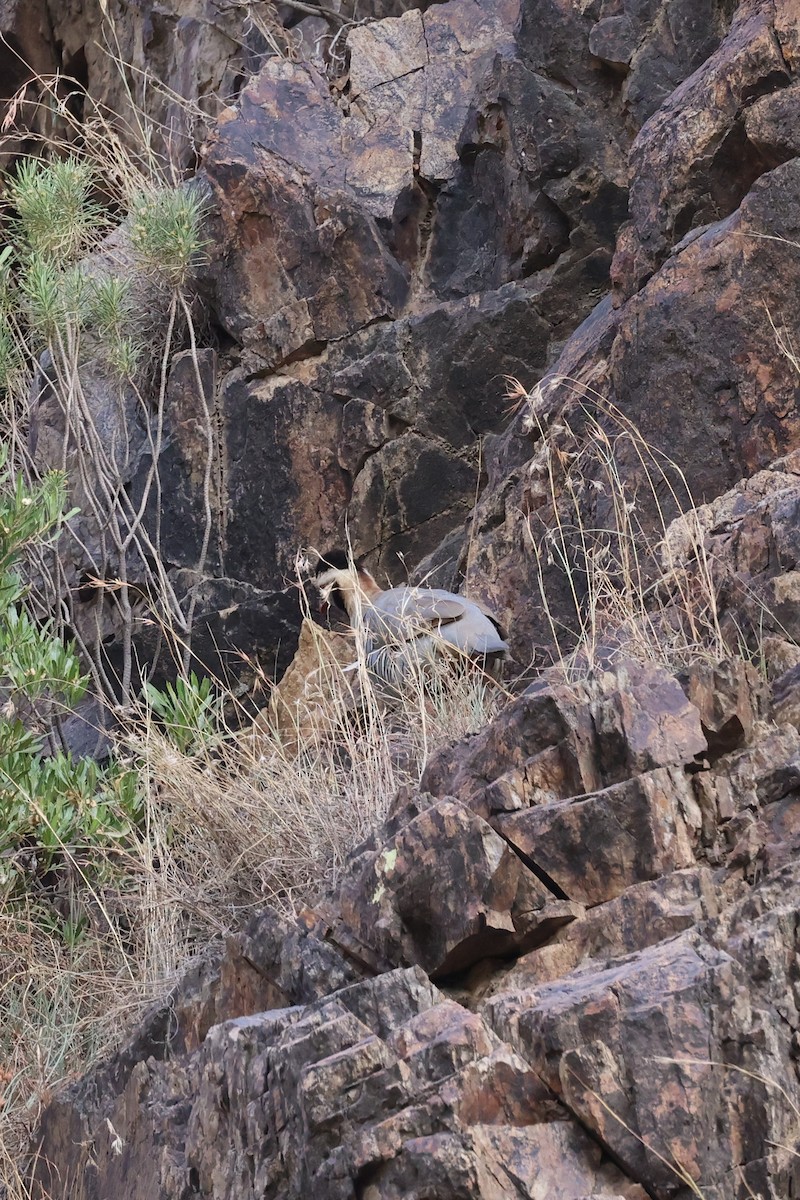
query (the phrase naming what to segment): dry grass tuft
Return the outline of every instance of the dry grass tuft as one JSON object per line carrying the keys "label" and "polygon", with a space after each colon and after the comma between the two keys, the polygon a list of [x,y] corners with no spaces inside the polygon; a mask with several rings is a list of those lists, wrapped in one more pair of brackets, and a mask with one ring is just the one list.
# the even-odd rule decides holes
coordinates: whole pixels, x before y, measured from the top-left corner
{"label": "dry grass tuft", "polygon": [[[681,468],[668,455],[649,444],[625,414],[590,387],[564,377],[553,377],[529,393],[524,428],[539,435],[539,445],[529,467],[531,506],[526,521],[529,546],[537,561],[540,599],[548,619],[557,663],[570,681],[586,677],[616,657],[625,656],[678,669],[699,658],[717,660],[727,653],[719,623],[716,585],[695,503]],[[568,601],[557,613],[551,594],[557,575],[564,583]],[[680,516],[681,546],[675,542],[673,523]],[[559,392],[560,412],[547,393]]]}

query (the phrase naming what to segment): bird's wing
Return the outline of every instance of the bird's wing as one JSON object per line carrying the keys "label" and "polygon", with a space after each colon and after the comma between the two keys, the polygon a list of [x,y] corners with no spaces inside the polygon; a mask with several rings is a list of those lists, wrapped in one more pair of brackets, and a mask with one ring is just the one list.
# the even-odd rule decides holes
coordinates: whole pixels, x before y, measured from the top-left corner
{"label": "bird's wing", "polygon": [[403,603],[400,614],[413,620],[435,625],[448,623],[462,618],[467,610],[465,605],[457,596],[437,596],[431,593],[416,594],[412,592],[407,602]]}
{"label": "bird's wing", "polygon": [[480,601],[474,599],[470,602],[484,614],[497,630],[501,638],[505,638],[506,634],[504,628],[496,614],[487,606]]}
{"label": "bird's wing", "polygon": [[369,615],[368,624],[375,633],[382,630],[384,635],[401,640],[417,637],[463,618],[468,606],[457,596],[428,589],[404,588],[395,588],[382,593],[373,603],[372,611]]}

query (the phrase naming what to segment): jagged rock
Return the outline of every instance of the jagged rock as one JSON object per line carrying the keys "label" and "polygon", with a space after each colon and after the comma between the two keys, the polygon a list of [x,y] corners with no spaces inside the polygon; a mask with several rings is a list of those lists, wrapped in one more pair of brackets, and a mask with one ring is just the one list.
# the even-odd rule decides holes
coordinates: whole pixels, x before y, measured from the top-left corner
{"label": "jagged rock", "polygon": [[[797,428],[792,401],[796,387],[794,368],[776,348],[776,335],[766,311],[782,314],[786,295],[776,285],[776,272],[784,277],[799,262],[788,243],[797,236],[795,197],[800,190],[800,166],[792,161],[760,177],[732,216],[685,243],[625,309],[610,361],[616,401],[639,426],[645,438],[664,446],[681,467],[698,501],[721,493],[742,475],[752,473],[797,445]],[[646,397],[659,390],[669,374],[672,403],[657,412],[649,405],[654,421],[648,419]],[[676,422],[669,413],[680,412],[688,394],[708,397],[708,410],[696,407],[689,422]],[[703,353],[700,339],[715,346],[713,361]],[[759,312],[744,298],[759,296]],[[710,426],[714,431],[710,438],[701,435]],[[667,324],[670,330],[669,344],[664,345]],[[778,240],[763,241],[765,232]]]}
{"label": "jagged rock", "polygon": [[[44,77],[53,74],[59,65],[58,56],[50,34],[47,0],[3,0],[0,10],[0,72],[4,81],[2,110],[3,120],[8,116],[9,102],[28,80],[32,71]],[[21,124],[24,130],[41,131],[43,123],[42,116],[33,105],[24,105],[15,122],[18,129]],[[20,150],[22,138],[13,138],[7,135],[4,141],[1,161],[4,169]]]}
{"label": "jagged rock", "polygon": [[[675,692],[671,765],[642,770],[648,756],[668,755],[669,739],[648,721],[627,725],[636,754],[624,754],[634,778],[589,795],[563,799],[530,790],[515,810],[484,818],[493,769],[512,773],[580,735],[584,762],[599,754],[602,738],[587,737],[585,699],[561,686],[539,686],[512,703],[489,730],[460,744],[430,773],[463,794],[460,799],[401,794],[382,829],[354,856],[337,897],[291,923],[265,913],[213,960],[199,966],[118,1058],[63,1093],[45,1112],[36,1171],[42,1189],[51,1182],[49,1163],[80,1176],[87,1200],[109,1194],[209,1195],[355,1197],[587,1197],[683,1197],[682,1182],[666,1164],[673,1160],[701,1187],[742,1200],[751,1192],[779,1200],[798,1183],[794,1159],[766,1144],[789,1145],[799,1083],[785,1075],[800,1028],[794,981],[796,914],[800,905],[799,734],[790,727],[771,732],[754,718],[759,691],[747,667],[694,667]],[[713,764],[698,772],[680,728],[699,730],[701,717],[717,741]],[[658,695],[669,677],[650,671],[638,678],[638,696]],[[604,680],[613,706],[628,675],[623,671]],[[453,999],[444,999],[420,968],[447,981]]]}
{"label": "jagged rock", "polygon": [[622,14],[603,16],[591,30],[589,49],[608,65],[624,74],[625,78],[621,93],[626,113],[638,126],[659,109],[678,85],[705,62],[725,32],[730,18],[730,7],[711,0],[667,0],[661,3],[624,3]]}
{"label": "jagged rock", "polygon": [[540,286],[514,283],[472,299],[432,306],[425,314],[373,326],[332,348],[324,359],[296,366],[316,393],[333,394],[344,407],[336,457],[352,479],[345,517],[355,550],[367,556],[370,569],[385,573],[396,583],[403,578],[405,566],[438,546],[447,532],[467,514],[479,482],[480,460],[476,438],[499,428],[505,419],[506,402],[497,386],[497,374],[524,375],[544,368],[552,328],[547,307],[549,293]]}
{"label": "jagged rock", "polygon": [[[606,13],[559,10],[552,20],[538,0],[439,4],[406,10],[405,0],[378,4],[375,11],[395,18],[358,24],[348,31],[348,74],[331,83],[317,63],[280,57],[238,7],[216,0],[164,4],[157,13],[129,9],[118,0],[72,0],[52,9],[45,58],[56,49],[96,100],[123,114],[144,96],[150,71],[166,86],[155,94],[156,140],[166,136],[174,159],[187,160],[183,101],[210,112],[217,94],[230,99],[207,143],[203,161],[216,200],[200,289],[210,305],[213,326],[224,329],[217,390],[209,398],[215,437],[209,572],[277,597],[298,542],[339,542],[345,520],[371,567],[394,576],[437,548],[464,519],[482,482],[481,438],[506,420],[499,381],[505,373],[534,378],[604,288],[617,231],[626,214],[628,145],[644,111],[630,80],[654,99],[664,81],[678,82],[711,50],[727,20],[727,6],[709,0],[689,23],[678,0],[627,13],[638,40],[624,94],[590,49]],[[164,454],[164,495],[173,500],[164,552],[167,569],[196,569],[188,560],[206,523],[207,480],[182,436],[196,419],[184,409]],[[118,51],[135,69],[126,80],[94,34],[106,15]],[[290,460],[273,461],[271,446],[292,439],[287,423],[298,428]],[[21,34],[21,8],[8,5],[8,31]],[[272,519],[255,537],[252,501]],[[303,429],[299,411],[315,413]],[[255,436],[241,439],[245,421]],[[29,13],[24,28],[35,39]]]}
{"label": "jagged rock", "polygon": [[495,819],[494,825],[503,836],[557,884],[567,899],[591,906],[614,898],[632,885],[694,864],[692,844],[700,824],[699,813],[682,773],[661,768],[583,798],[553,802]]}
{"label": "jagged rock", "polygon": [[[561,417],[581,437],[587,396],[619,411],[681,466],[701,506],[668,529],[664,562],[690,576],[699,525],[719,589],[714,618],[729,635],[743,615],[780,643],[771,713],[790,722],[774,729],[753,669],[728,660],[673,670],[624,660],[619,644],[599,645],[513,699],[490,728],[441,753],[349,863],[337,889],[288,922],[266,913],[192,972],[122,1051],[61,1093],[44,1109],[34,1170],[40,1197],[321,1200],[673,1198],[691,1193],[784,1200],[800,1190],[794,1145],[797,1104],[800,736],[795,726],[791,642],[799,586],[796,463],[797,428],[795,367],[774,346],[792,326],[800,176],[790,131],[798,61],[797,19],[788,0],[744,0],[727,35],[728,3],[505,0],[503,5],[448,3],[350,31],[350,79],[332,82],[306,63],[270,60],[221,123],[207,153],[216,206],[205,290],[222,331],[213,412],[220,425],[213,492],[218,515],[198,608],[215,633],[260,612],[290,650],[289,573],[297,542],[340,540],[345,513],[372,565],[394,576],[398,551],[465,574],[465,585],[508,621],[518,664],[551,662],[553,631],[576,626],[575,583],[555,561],[544,568],[551,611],[545,612],[532,536],[555,518],[545,456],[574,449],[557,429]],[[196,495],[202,442],[186,359],[175,360],[170,394],[173,576],[188,588],[204,514]],[[509,370],[531,382],[553,364],[539,400],[505,421],[495,376]],[[614,266],[618,308],[607,299],[570,335],[603,290],[630,177],[635,193]],[[643,523],[659,537],[672,500],[638,495]],[[642,477],[629,439],[613,444],[621,473],[633,489]],[[587,487],[586,528],[606,526],[612,502]],[[467,532],[453,530],[485,479],[486,486]],[[659,104],[629,160],[629,138]]]}
{"label": "jagged rock", "polygon": [[[206,171],[217,195],[225,256],[223,272],[217,265],[215,307],[223,326],[245,346],[257,343],[266,366],[274,367],[301,349],[343,336],[382,316],[395,316],[405,299],[408,285],[401,268],[385,246],[374,219],[345,186],[345,157],[339,149],[345,132],[343,116],[334,104],[323,79],[308,65],[272,59],[242,95],[239,114],[232,110],[219,122],[206,159]],[[304,115],[302,133],[296,121],[282,117],[299,103]],[[287,161],[296,165],[287,173]]]}
{"label": "jagged rock", "polygon": [[780,90],[758,98],[745,112],[744,127],[748,139],[770,165],[777,165],[800,154],[800,139],[797,134],[797,121],[800,110],[800,85],[796,82]]}
{"label": "jagged rock", "polygon": [[[343,669],[352,664],[355,658],[355,645],[352,637],[327,631],[305,617],[301,627],[298,645],[294,658],[271,694],[269,704],[257,715],[252,728],[252,753],[258,757],[262,746],[271,747],[277,735],[289,752],[313,737],[315,732],[330,731],[331,719],[342,714],[341,701],[337,702],[334,697],[348,696]],[[353,684],[352,704],[356,704],[356,692]]]}
{"label": "jagged rock", "polygon": [[563,977],[588,961],[605,962],[669,939],[719,913],[721,900],[715,885],[712,871],[707,867],[693,867],[675,871],[653,880],[630,885],[618,897],[589,909],[572,923],[561,930],[545,945],[521,956],[506,972],[497,972],[488,990],[493,995],[537,987]]}
{"label": "jagged rock", "polygon": [[[504,416],[498,376],[541,371],[550,339],[589,308],[608,266],[610,248],[623,214],[625,181],[620,148],[602,125],[543,75],[532,79],[515,56],[518,1],[500,5],[440,5],[351,31],[348,102],[336,105],[324,79],[308,64],[271,60],[218,124],[204,162],[217,198],[214,256],[207,276],[219,322],[245,349],[243,366],[262,373],[280,365],[306,387],[304,403],[329,405],[331,391],[347,406],[344,423],[334,410],[314,438],[323,458],[328,446],[351,478],[345,513],[356,550],[370,555],[370,566],[397,574],[399,553],[412,561],[431,551],[467,514],[478,484],[478,436],[499,426]],[[325,491],[342,522],[345,508],[335,489]],[[568,162],[561,160],[557,134],[571,143]],[[313,541],[321,534],[314,520],[299,540]],[[238,491],[230,500],[235,522],[242,505]],[[469,298],[432,308],[431,299]],[[425,310],[420,317],[403,315],[409,308]]]}
{"label": "jagged rock", "polygon": [[[619,427],[608,414],[616,409],[633,423],[645,441],[679,463],[682,475],[676,484],[676,501],[687,509],[720,496],[745,477],[795,449],[800,435],[795,408],[796,370],[776,344],[775,315],[786,312],[785,278],[800,262],[793,246],[800,236],[800,164],[795,159],[760,177],[735,214],[687,239],[642,290],[614,314],[606,304],[578,331],[545,381],[539,417],[545,430],[567,421],[580,433],[583,405],[605,422],[613,439]],[[520,665],[530,661],[532,649],[552,645],[552,620],[568,630],[577,626],[576,596],[559,564],[543,562],[531,542],[555,520],[546,474],[541,482],[543,435],[525,411],[489,452],[489,483],[473,514],[466,586],[480,587],[482,596],[510,630],[514,655]],[[632,449],[621,439],[617,465],[631,497],[636,493],[641,523],[658,537],[660,522],[678,516],[672,500],[658,513]],[[589,486],[580,517],[587,529],[602,528],[612,519],[605,496]],[[792,580],[787,578],[774,601],[780,619],[794,611]],[[528,602],[527,597],[539,595],[542,586],[551,612]],[[653,404],[654,395],[669,397],[663,404]]]}
{"label": "jagged rock", "polygon": [[[280,674],[289,666],[294,652],[300,613],[294,588],[262,589],[226,576],[199,575],[190,569],[172,572],[171,583],[185,612],[195,598],[192,646],[193,664],[197,670],[228,681],[229,685],[257,686],[259,680],[259,663],[263,663],[263,669]],[[140,660],[157,662],[156,681],[161,682],[172,675],[173,667],[169,654],[165,655],[161,629],[155,623],[143,622],[135,627],[135,643]],[[119,646],[113,642],[105,651],[109,665],[120,673],[123,661]]]}
{"label": "jagged rock", "polygon": [[[730,866],[741,867],[750,881],[757,879],[763,870],[769,831],[762,812],[764,806],[780,800],[792,790],[796,776],[795,762],[800,744],[796,730],[788,725],[768,732],[748,747],[722,760],[719,766],[695,776],[693,786],[701,814],[704,855],[713,863],[725,862]],[[769,815],[777,815],[773,808]]]}
{"label": "jagged rock", "polygon": [[[151,446],[142,447],[137,468],[131,483],[131,494],[138,509],[144,502],[146,518],[152,529],[160,527],[162,553],[167,561],[179,568],[195,569],[200,561],[208,523],[209,538],[205,568],[221,572],[218,513],[220,505],[218,459],[214,444],[214,433],[219,416],[216,410],[217,380],[217,356],[212,349],[200,349],[195,357],[190,350],[173,355],[166,391],[163,442],[155,468]],[[160,479],[169,480],[168,488],[152,486],[156,469]]]}
{"label": "jagged rock", "polygon": [[707,742],[706,757],[710,760],[739,748],[748,742],[756,721],[765,705],[764,690],[755,667],[738,658],[712,665],[704,663],[694,664],[680,681],[687,698],[698,711],[702,733]]}
{"label": "jagged rock", "polygon": [[[81,1185],[87,1200],[111,1193],[135,1200],[158,1193],[167,1199],[191,1194],[292,1199],[314,1194],[328,1198],[365,1196],[379,1200],[411,1196],[545,1198],[558,1179],[564,1200],[590,1195],[643,1200],[644,1192],[621,1173],[575,1123],[566,1123],[534,1071],[497,1039],[480,1018],[444,998],[417,969],[398,971],[333,992],[323,1001],[228,1020],[210,1029],[201,1047],[168,1063],[150,1059],[116,1082],[117,1100],[98,1109],[96,1092],[72,1089],[72,1113],[82,1110]],[[48,1186],[48,1154],[77,1129],[70,1124],[70,1105],[51,1106],[37,1176],[39,1187]]]}
{"label": "jagged rock", "polygon": [[427,765],[420,786],[435,795],[453,794],[468,800],[472,808],[486,817],[495,812],[536,803],[540,792],[547,796],[571,796],[600,787],[600,779],[595,760],[595,736],[588,705],[588,695],[561,685],[549,686],[539,682],[506,708],[486,730],[435,756]]}
{"label": "jagged rock", "polygon": [[615,667],[600,695],[592,704],[592,716],[597,738],[597,755],[603,779],[611,784],[674,763],[687,764],[708,749],[697,706],[691,702],[676,680],[661,667],[624,661]]}
{"label": "jagged rock", "polygon": [[319,545],[331,536],[345,498],[344,476],[337,462],[330,434],[338,429],[342,411],[332,399],[311,391],[298,382],[281,378],[250,382],[237,370],[222,381],[219,402],[223,425],[221,441],[225,517],[223,539],[226,569],[235,577],[265,589],[293,587],[296,553],[300,545]]}
{"label": "jagged rock", "polygon": [[773,712],[777,722],[790,724],[800,730],[800,661],[782,673],[775,680],[772,688]]}
{"label": "jagged rock", "polygon": [[[719,619],[731,642],[744,635],[763,662],[768,673],[773,679],[793,663],[795,635],[799,630],[793,597],[800,553],[797,513],[800,508],[800,459],[796,451],[778,460],[695,511],[710,560],[714,565]],[[690,513],[672,523],[667,534],[670,546],[680,560],[688,564],[692,556],[688,531],[694,518]]]}
{"label": "jagged rock", "polygon": [[[662,668],[624,660],[578,685],[540,680],[506,708],[489,729],[434,757],[423,774],[422,787],[438,796],[450,792],[468,798],[473,809],[487,816],[588,793],[659,767],[690,763],[709,749],[699,708],[702,703],[709,731],[718,736],[726,721],[739,722],[738,745],[752,725],[755,676],[733,662],[719,666],[720,694],[716,700],[702,692],[703,671],[694,669],[689,678],[699,703],[692,703],[677,679]],[[738,690],[725,704],[724,687],[725,675]]]}
{"label": "jagged rock", "polygon": [[95,102],[121,117],[120,128],[138,129],[142,111],[149,115],[153,151],[163,153],[172,164],[186,166],[194,159],[193,138],[201,135],[205,123],[198,120],[200,110],[209,122],[220,112],[222,97],[235,97],[245,74],[257,68],[271,50],[254,23],[244,22],[240,12],[223,0],[169,0],[155,8],[128,5],[124,0],[45,0],[50,27],[44,36],[58,49],[63,71],[84,87]]}
{"label": "jagged rock", "polygon": [[356,858],[340,891],[338,904],[344,924],[388,963],[420,963],[433,978],[454,974],[487,957],[503,957],[547,939],[555,929],[573,919],[574,910],[557,899],[484,820],[457,801],[446,799],[426,805],[424,796],[393,816],[385,838]]}
{"label": "jagged rock", "polygon": [[626,73],[638,43],[637,31],[627,14],[604,17],[592,28],[589,40],[589,48],[591,53],[607,65]]}
{"label": "jagged rock", "polygon": [[[744,114],[749,99],[784,89],[797,69],[800,49],[791,0],[779,0],[776,5],[749,0],[738,7],[732,26],[717,50],[676,90],[642,128],[632,147],[630,161],[632,176],[630,204],[636,239],[652,272],[690,229],[734,212],[755,179],[773,164],[760,154],[757,143],[747,142]],[[626,273],[618,263],[615,281],[628,296],[641,285],[642,273]]]}
{"label": "jagged rock", "polygon": [[[601,969],[586,968],[529,992],[510,993],[488,1001],[485,1011],[488,1022],[529,1061],[537,1064],[548,1084],[635,1178],[647,1178],[650,1192],[659,1198],[684,1194],[680,1170],[698,1185],[734,1197],[746,1197],[749,1188],[776,1199],[797,1177],[797,1167],[790,1160],[774,1173],[767,1160],[766,1141],[782,1144],[792,1120],[797,1081],[788,1081],[789,1103],[784,1103],[776,1088],[741,1071],[752,1071],[763,1079],[784,1081],[780,1065],[788,1051],[788,1035],[778,1015],[761,1010],[750,992],[747,973],[727,954],[690,932]],[[742,1115],[741,1104],[751,1104],[758,1097],[759,1124]]]}

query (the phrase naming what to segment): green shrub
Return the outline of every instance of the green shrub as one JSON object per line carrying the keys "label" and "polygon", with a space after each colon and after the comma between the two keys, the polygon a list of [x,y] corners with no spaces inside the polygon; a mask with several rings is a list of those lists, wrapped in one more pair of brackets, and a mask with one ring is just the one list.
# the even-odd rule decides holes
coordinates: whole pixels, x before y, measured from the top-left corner
{"label": "green shrub", "polygon": [[70,157],[46,163],[38,158],[22,159],[15,176],[9,178],[7,185],[9,202],[15,212],[12,227],[15,244],[26,246],[30,253],[52,261],[71,262],[81,257],[108,222],[102,207],[91,199],[96,183],[96,171],[93,165],[84,159]]}
{"label": "green shrub", "polygon": [[205,676],[201,681],[193,670],[186,679],[179,677],[174,683],[168,682],[162,692],[150,684],[145,685],[145,698],[152,712],[161,720],[167,737],[180,752],[188,754],[204,752],[216,746],[224,735],[223,697],[213,689],[211,680]]}
{"label": "green shrub", "polygon": [[205,213],[205,201],[198,192],[180,188],[162,188],[155,192],[143,192],[136,196],[131,206],[130,221],[130,233],[131,243],[144,267],[160,276],[168,286],[179,290],[185,285],[207,244],[200,231]]}
{"label": "green shrub", "polygon": [[27,547],[56,533],[63,519],[64,487],[62,476],[52,472],[36,488],[28,489],[20,480],[11,485],[4,451],[0,448],[0,735],[0,894],[10,895],[24,886],[25,872],[50,872],[66,862],[77,863],[81,872],[95,872],[100,860],[88,852],[111,847],[130,835],[141,805],[137,775],[114,761],[103,767],[88,759],[75,760],[68,752],[46,753],[46,744],[59,708],[73,706],[84,696],[88,682],[72,646],[62,643],[49,626],[36,623],[25,609],[25,590],[19,570]]}

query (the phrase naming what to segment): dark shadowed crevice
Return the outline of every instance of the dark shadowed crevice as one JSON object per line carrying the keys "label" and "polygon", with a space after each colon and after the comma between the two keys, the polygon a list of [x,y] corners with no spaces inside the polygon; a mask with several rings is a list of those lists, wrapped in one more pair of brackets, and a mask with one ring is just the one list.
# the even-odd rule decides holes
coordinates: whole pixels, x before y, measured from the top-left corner
{"label": "dark shadowed crevice", "polygon": [[532,859],[526,852],[521,849],[505,834],[500,829],[494,830],[502,837],[509,847],[526,867],[544,886],[548,888],[557,899],[569,901],[570,897],[549,874]]}

